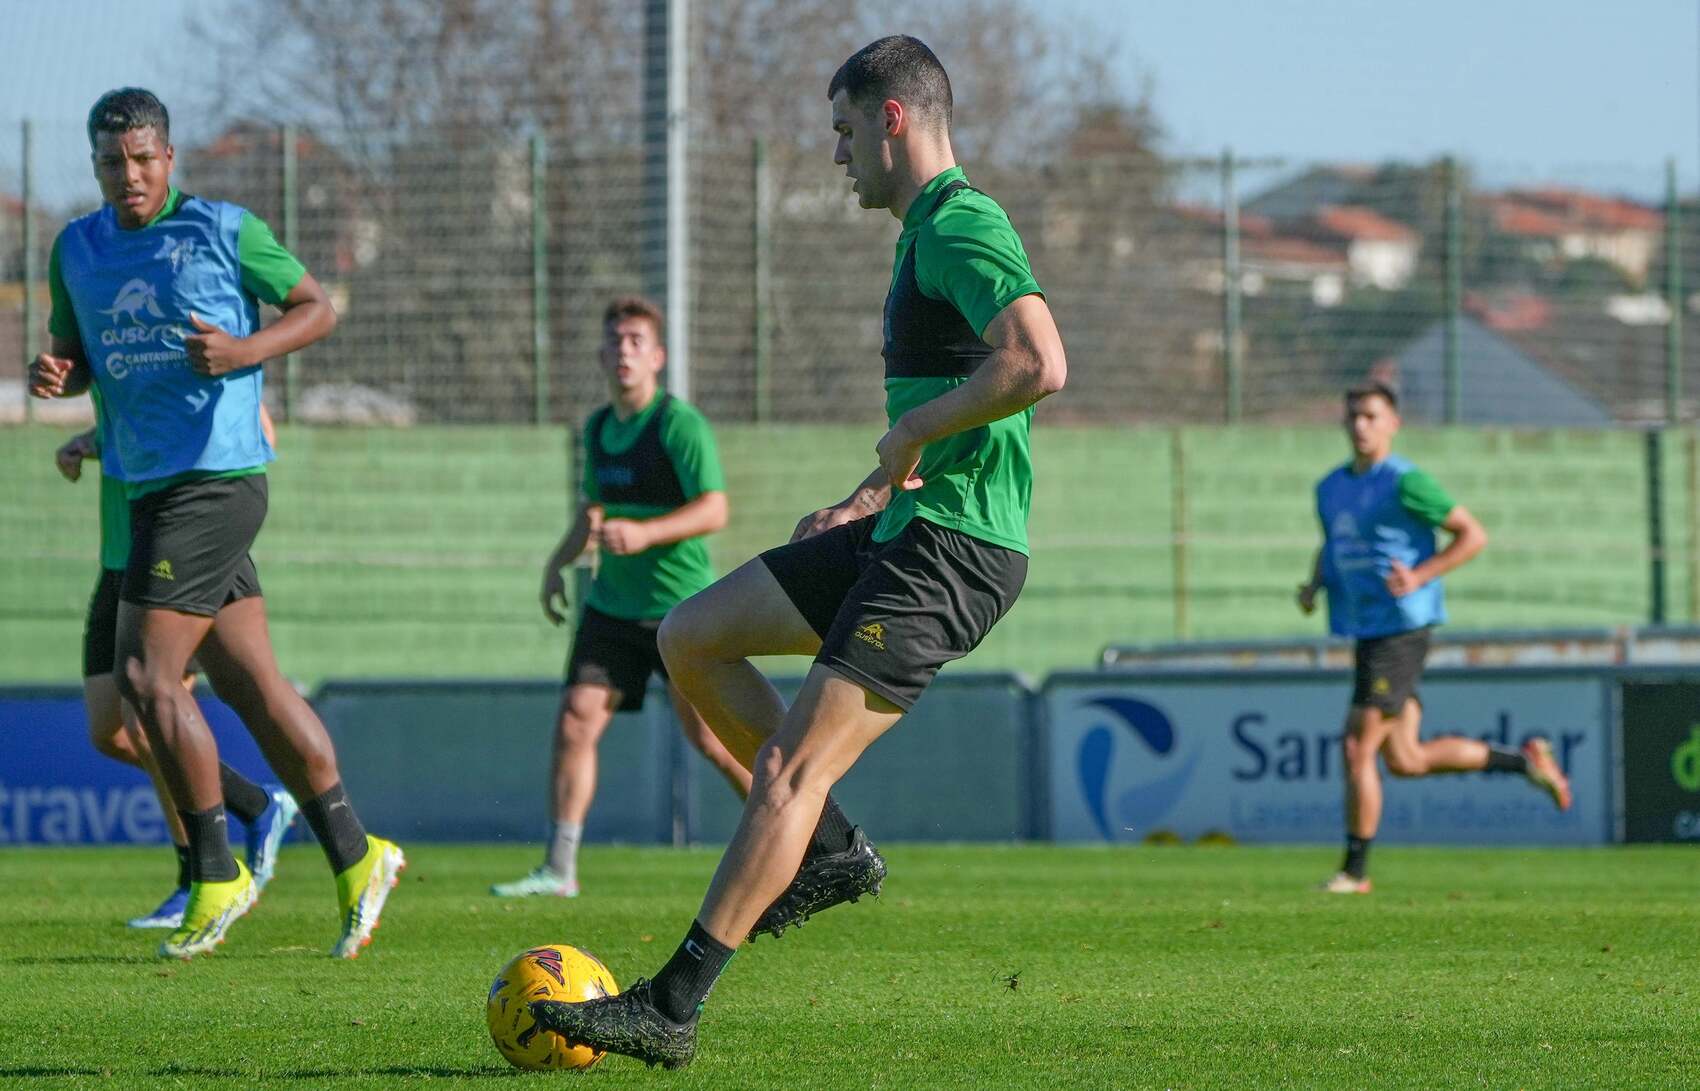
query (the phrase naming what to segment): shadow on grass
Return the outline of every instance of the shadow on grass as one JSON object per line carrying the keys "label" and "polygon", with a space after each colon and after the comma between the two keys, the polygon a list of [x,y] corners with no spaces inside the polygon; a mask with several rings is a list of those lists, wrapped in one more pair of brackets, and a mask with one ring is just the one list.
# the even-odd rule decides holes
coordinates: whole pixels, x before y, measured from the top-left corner
{"label": "shadow on grass", "polygon": [[307,1068],[257,1073],[239,1068],[169,1064],[147,1072],[150,1077],[199,1077],[258,1082],[285,1080],[329,1081],[377,1076],[446,1078],[507,1077],[519,1074],[519,1070],[505,1065],[446,1065],[424,1066],[396,1065],[377,1067],[326,1069]]}
{"label": "shadow on grass", "polygon": [[[521,1074],[519,1070],[506,1066],[487,1065],[467,1066],[412,1066],[400,1065],[377,1068],[341,1069],[304,1069],[257,1073],[237,1068],[203,1067],[178,1064],[169,1064],[144,1073],[150,1078],[195,1077],[263,1083],[269,1081],[305,1080],[320,1083],[334,1080],[366,1077],[459,1078],[505,1078]],[[21,1078],[63,1079],[70,1077],[109,1078],[123,1080],[137,1074],[80,1066],[0,1066],[0,1079]]]}
{"label": "shadow on grass", "polygon": [[[27,966],[77,966],[144,965],[169,969],[183,966],[190,961],[203,961],[163,958],[150,952],[123,954],[27,955],[0,958],[0,965]],[[299,946],[262,951],[228,952],[222,949],[214,956],[219,963],[297,959],[307,955],[319,960],[325,957],[324,948]]]}
{"label": "shadow on grass", "polygon": [[130,964],[135,965],[170,965],[167,961],[150,954],[137,954],[107,955],[84,954],[54,956],[36,955],[14,956],[0,959],[0,963],[19,966],[38,965],[61,965],[65,966]]}

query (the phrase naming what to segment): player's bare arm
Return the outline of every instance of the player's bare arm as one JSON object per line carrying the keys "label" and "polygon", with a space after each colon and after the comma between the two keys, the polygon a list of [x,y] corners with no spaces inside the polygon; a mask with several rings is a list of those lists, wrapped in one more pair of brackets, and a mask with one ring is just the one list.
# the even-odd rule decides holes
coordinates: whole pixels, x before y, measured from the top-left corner
{"label": "player's bare arm", "polygon": [[926,444],[1017,414],[1061,389],[1066,381],[1067,367],[1063,344],[1045,300],[1032,293],[1012,301],[986,327],[982,338],[995,350],[962,385],[905,413],[876,446],[885,479],[895,488],[916,489],[924,483],[913,474]]}
{"label": "player's bare arm", "polygon": [[601,522],[602,509],[600,505],[582,504],[570,527],[545,563],[540,598],[543,611],[552,624],[559,626],[566,621],[568,604],[562,570],[581,556]]}
{"label": "player's bare arm", "polygon": [[1315,555],[1308,581],[1300,585],[1297,592],[1297,603],[1302,612],[1308,616],[1314,611],[1318,592],[1323,588],[1322,564],[1323,556],[1320,548]]}
{"label": "player's bare arm", "polygon": [[72,437],[55,451],[55,464],[61,475],[71,482],[80,480],[83,460],[99,457],[99,448],[95,430],[91,429]]}
{"label": "player's bare arm", "polygon": [[1395,561],[1388,578],[1388,588],[1396,597],[1409,594],[1465,564],[1476,556],[1487,544],[1488,536],[1481,524],[1464,506],[1458,505],[1449,512],[1441,527],[1452,535],[1450,542],[1441,550],[1413,569]]}
{"label": "player's bare arm", "polygon": [[197,315],[190,316],[196,332],[184,339],[192,369],[203,376],[216,377],[300,350],[329,335],[337,324],[337,315],[326,292],[311,274],[305,274],[280,305],[283,313],[279,319],[249,337],[238,339]]}
{"label": "player's bare arm", "polygon": [[847,498],[837,504],[816,511],[802,518],[795,528],[789,541],[794,542],[815,536],[840,525],[881,512],[889,502],[891,490],[885,471],[881,468],[875,470],[856,487]]}
{"label": "player's bare arm", "polygon": [[648,519],[609,519],[602,526],[600,541],[613,555],[626,555],[639,553],[648,549],[714,533],[724,528],[728,521],[729,507],[724,491],[712,490],[703,493],[670,512]]}
{"label": "player's bare arm", "polygon": [[76,339],[50,335],[48,352],[38,355],[30,365],[28,378],[30,394],[38,398],[74,397],[86,392],[93,378],[80,342]]}

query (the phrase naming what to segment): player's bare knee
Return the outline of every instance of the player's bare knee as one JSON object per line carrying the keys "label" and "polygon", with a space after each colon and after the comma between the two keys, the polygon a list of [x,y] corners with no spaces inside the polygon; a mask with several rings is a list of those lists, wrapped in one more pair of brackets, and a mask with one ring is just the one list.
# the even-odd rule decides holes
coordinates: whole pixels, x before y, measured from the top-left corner
{"label": "player's bare knee", "polygon": [[600,729],[593,719],[579,711],[568,708],[560,718],[558,729],[561,742],[567,746],[578,746],[595,745],[600,734]]}
{"label": "player's bare knee", "polygon": [[179,699],[192,702],[192,698],[183,690],[179,679],[171,676],[171,672],[161,672],[135,659],[130,659],[122,676],[125,682],[120,684],[120,693],[145,716],[159,719],[167,712],[176,708]]}
{"label": "player's bare knee", "polygon": [[134,655],[123,658],[121,669],[114,671],[114,682],[121,698],[135,707],[139,707],[140,692],[146,673],[143,662]]}
{"label": "player's bare knee", "polygon": [[701,594],[678,604],[664,618],[657,633],[658,649],[671,674],[688,669],[692,659],[706,653],[712,645],[714,630],[709,611],[699,601]]}
{"label": "player's bare knee", "polygon": [[128,764],[135,765],[139,763],[138,758],[131,746],[128,736],[121,725],[116,726],[98,725],[91,723],[89,727],[89,734],[92,745],[103,756]]}
{"label": "player's bare knee", "polygon": [[1419,756],[1396,751],[1387,754],[1387,767],[1390,774],[1395,777],[1404,778],[1420,777],[1428,773],[1427,762]]}

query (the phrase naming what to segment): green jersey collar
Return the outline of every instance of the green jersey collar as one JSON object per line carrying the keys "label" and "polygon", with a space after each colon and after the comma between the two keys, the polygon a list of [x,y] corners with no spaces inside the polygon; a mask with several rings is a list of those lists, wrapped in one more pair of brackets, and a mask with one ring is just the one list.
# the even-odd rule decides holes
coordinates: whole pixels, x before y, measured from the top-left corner
{"label": "green jersey collar", "polygon": [[938,174],[922,188],[905,213],[902,226],[904,232],[911,231],[918,227],[931,210],[935,196],[943,187],[954,181],[961,180],[966,182],[965,172],[959,164]]}
{"label": "green jersey collar", "polygon": [[136,230],[145,230],[177,210],[183,198],[179,190],[174,186],[169,186],[167,198],[160,209],[152,218]]}

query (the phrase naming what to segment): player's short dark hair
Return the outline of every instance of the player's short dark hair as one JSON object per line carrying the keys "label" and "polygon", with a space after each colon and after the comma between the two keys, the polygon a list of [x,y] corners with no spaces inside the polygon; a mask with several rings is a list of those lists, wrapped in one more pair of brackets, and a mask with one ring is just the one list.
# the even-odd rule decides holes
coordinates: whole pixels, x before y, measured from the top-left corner
{"label": "player's short dark hair", "polygon": [[603,316],[603,324],[605,331],[623,320],[638,318],[646,320],[651,324],[657,344],[665,345],[665,317],[661,307],[648,298],[633,295],[616,298],[608,304]]}
{"label": "player's short dark hair", "polygon": [[1390,384],[1376,379],[1358,384],[1347,389],[1344,396],[1345,403],[1348,408],[1356,402],[1369,397],[1380,397],[1386,401],[1390,408],[1397,412],[1399,399],[1397,389]]}
{"label": "player's short dark hair", "polygon": [[953,99],[949,77],[933,51],[918,39],[905,35],[893,35],[876,40],[853,54],[839,67],[828,85],[828,99],[834,98],[841,90],[846,92],[851,103],[860,109],[893,98],[924,121],[948,129],[951,123]]}
{"label": "player's short dark hair", "polygon": [[87,123],[88,138],[92,149],[98,133],[107,132],[122,134],[133,130],[153,127],[162,143],[169,144],[169,114],[163,103],[151,92],[141,88],[127,87],[107,92],[98,99],[89,112]]}

